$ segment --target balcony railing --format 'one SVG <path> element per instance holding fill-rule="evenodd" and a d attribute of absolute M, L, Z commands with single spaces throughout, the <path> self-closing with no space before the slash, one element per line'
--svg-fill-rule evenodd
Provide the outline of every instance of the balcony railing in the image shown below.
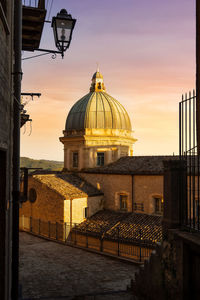
<path fill-rule="evenodd" d="M 142 203 L 134 203 L 133 205 L 133 209 L 137 211 L 144 211 L 144 204 Z"/>
<path fill-rule="evenodd" d="M 22 5 L 23 3 L 23 8 L 22 29 L 22 50 L 29 51 L 33 51 L 39 48 L 41 38 L 45 20 L 46 14 L 45 4 L 45 0 L 23 0 Z"/>
<path fill-rule="evenodd" d="M 45 0 L 23 0 L 22 3 L 23 6 L 36 8 L 45 9 Z"/>

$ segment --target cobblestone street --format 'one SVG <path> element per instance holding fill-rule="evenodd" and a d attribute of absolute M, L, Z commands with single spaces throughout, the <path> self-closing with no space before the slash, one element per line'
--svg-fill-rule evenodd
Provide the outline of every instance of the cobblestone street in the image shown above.
<path fill-rule="evenodd" d="M 109 291 L 118 291 L 126 289 L 138 268 L 137 266 L 103 256 L 67 246 L 35 237 L 26 233 L 20 233 L 20 284 L 22 284 L 23 299 L 38 299 L 42 298 L 51 299 L 71 299 L 75 296 L 94 293 L 101 293 Z M 115 296 L 104 296 L 94 299 L 131 299 L 121 295 Z"/>

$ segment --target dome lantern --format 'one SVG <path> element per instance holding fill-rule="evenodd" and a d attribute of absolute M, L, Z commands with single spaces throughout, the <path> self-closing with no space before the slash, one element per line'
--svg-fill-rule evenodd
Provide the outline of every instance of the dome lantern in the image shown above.
<path fill-rule="evenodd" d="M 90 92 L 97 92 L 104 91 L 105 93 L 105 88 L 102 74 L 98 71 L 100 70 L 98 68 L 97 71 L 93 74 L 91 87 L 90 88 Z"/>

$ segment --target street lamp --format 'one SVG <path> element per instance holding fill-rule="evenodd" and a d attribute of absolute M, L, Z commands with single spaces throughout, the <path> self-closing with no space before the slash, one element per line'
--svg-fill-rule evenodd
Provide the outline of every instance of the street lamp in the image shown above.
<path fill-rule="evenodd" d="M 56 55 L 57 54 L 61 54 L 62 58 L 64 57 L 64 53 L 69 47 L 71 42 L 73 30 L 77 19 L 73 19 L 71 15 L 67 13 L 66 9 L 61 9 L 61 10 L 57 15 L 57 16 L 52 18 L 51 26 L 52 26 L 54 34 L 55 44 L 58 50 L 59 51 L 54 50 L 44 49 L 39 48 L 34 50 L 48 53 L 52 53 L 55 55 L 51 57 L 55 59 Z M 24 59 L 30 59 L 28 58 L 30 57 L 26 58 Z"/>
<path fill-rule="evenodd" d="M 71 18 L 73 17 L 69 14 L 67 12 L 65 9 L 61 9 L 60 13 L 58 13 L 56 17 L 53 17 L 51 26 L 53 27 L 53 28 L 55 43 L 56 46 L 61 53 L 62 57 L 64 56 L 64 52 L 69 48 L 71 42 L 73 30 L 76 22 L 76 20 Z"/>

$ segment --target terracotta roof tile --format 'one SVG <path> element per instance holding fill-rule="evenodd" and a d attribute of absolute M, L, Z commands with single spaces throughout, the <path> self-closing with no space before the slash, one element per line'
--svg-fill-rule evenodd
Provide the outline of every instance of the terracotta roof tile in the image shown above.
<path fill-rule="evenodd" d="M 133 242 L 141 244 L 148 244 L 153 246 L 156 242 L 161 242 L 162 238 L 162 224 L 161 226 L 162 217 L 144 214 L 132 213 L 125 213 L 115 212 L 107 210 L 103 210 L 98 212 L 87 220 L 79 224 L 76 229 L 83 233 L 88 234 L 95 236 L 101 236 L 108 239 L 115 240 L 119 239 L 128 242 Z"/>
<path fill-rule="evenodd" d="M 78 176 L 74 174 L 69 174 L 55 173 L 53 174 L 41 174 L 33 175 L 33 178 L 39 181 L 47 186 L 51 189 L 60 194 L 65 199 L 72 199 L 82 197 L 88 197 L 96 196 L 104 194 L 89 183 L 82 179 Z"/>
<path fill-rule="evenodd" d="M 122 157 L 118 160 L 106 166 L 95 168 L 87 169 L 83 171 L 88 173 L 113 174 L 136 174 L 140 175 L 145 174 L 149 174 L 156 175 L 163 174 L 164 169 L 163 165 L 163 161 L 168 160 L 178 160 L 178 156 L 132 156 L 134 157 L 124 156 L 126 157 Z"/>

